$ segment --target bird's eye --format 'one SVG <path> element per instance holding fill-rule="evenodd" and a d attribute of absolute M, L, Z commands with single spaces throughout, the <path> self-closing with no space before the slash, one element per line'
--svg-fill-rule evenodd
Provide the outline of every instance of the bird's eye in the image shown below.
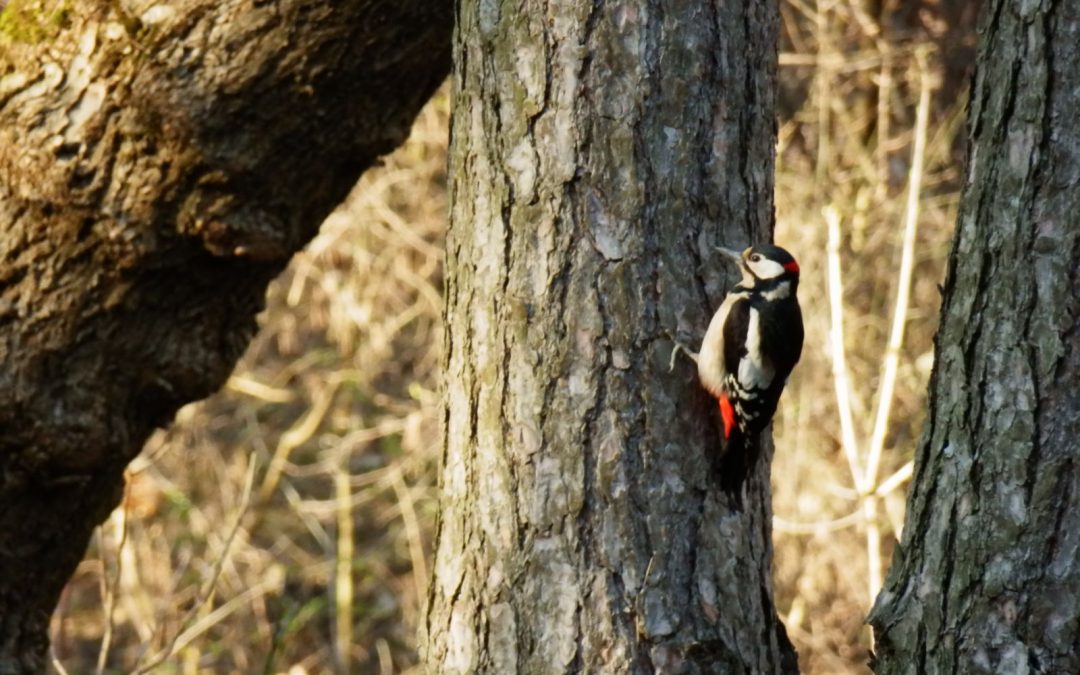
<path fill-rule="evenodd" d="M 750 260 L 753 262 L 760 262 L 761 258 L 762 257 L 758 254 L 754 254 L 750 256 Z"/>

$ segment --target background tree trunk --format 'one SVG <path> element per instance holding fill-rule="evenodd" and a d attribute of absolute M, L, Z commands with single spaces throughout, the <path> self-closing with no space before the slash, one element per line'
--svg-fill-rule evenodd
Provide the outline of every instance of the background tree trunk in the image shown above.
<path fill-rule="evenodd" d="M 0 674 L 42 670 L 48 618 L 57 596 L 85 548 L 91 530 L 119 500 L 123 469 L 155 426 L 167 423 L 179 405 L 206 395 L 221 384 L 251 337 L 267 283 L 305 242 L 368 166 L 403 140 L 415 114 L 449 69 L 450 3 L 388 0 L 246 2 L 193 0 L 166 4 L 124 0 L 108 3 L 8 2 L 0 15 L 0 387 Z"/>
<path fill-rule="evenodd" d="M 762 241 L 771 235 L 778 15 L 774 3 L 600 4 L 581 0 L 559 4 L 463 2 L 457 18 L 451 160 L 452 222 L 448 240 L 446 401 L 441 513 L 427 624 L 426 659 L 433 671 L 508 673 L 794 672 L 796 659 L 772 604 L 770 525 L 767 466 L 753 476 L 745 512 L 734 513 L 708 469 L 719 438 L 715 405 L 697 384 L 694 365 L 685 359 L 669 374 L 670 333 L 699 342 L 709 318 L 737 274 L 723 267 L 712 247 Z"/>
<path fill-rule="evenodd" d="M 971 144 L 966 186 L 946 284 L 931 390 L 929 426 L 919 449 L 903 540 L 870 620 L 877 634 L 878 673 L 1080 673 L 1080 388 L 1080 245 L 1080 117 L 1080 5 L 1074 2 L 1031 3 L 1001 0 L 984 5 L 978 63 L 969 117 Z"/>

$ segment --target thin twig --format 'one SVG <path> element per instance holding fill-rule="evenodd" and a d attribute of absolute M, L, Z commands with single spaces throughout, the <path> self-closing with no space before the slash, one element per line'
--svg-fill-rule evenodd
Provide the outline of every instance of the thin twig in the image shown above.
<path fill-rule="evenodd" d="M 55 651 L 54 646 L 50 644 L 49 652 L 51 664 L 56 671 L 58 675 L 69 675 L 68 672 L 60 660 Z"/>
<path fill-rule="evenodd" d="M 178 625 L 182 626 L 189 625 L 211 596 L 214 590 L 234 541 L 251 501 L 256 462 L 253 456 L 249 464 L 241 500 L 231 528 L 225 541 L 221 553 L 215 561 L 210 577 L 194 603 Z M 202 631 L 199 631 L 193 635 L 189 629 L 182 633 L 176 632 L 165 648 L 135 670 L 134 675 L 148 673 L 163 663 L 180 649 L 184 647 Z M 203 625 L 204 619 L 195 625 Z"/>
<path fill-rule="evenodd" d="M 861 513 L 857 511 L 835 519 L 811 522 L 799 522 L 787 520 L 778 516 L 773 516 L 773 530 L 787 534 L 819 534 L 837 531 L 858 524 L 861 519 Z"/>
<path fill-rule="evenodd" d="M 879 496 L 884 496 L 896 489 L 906 481 L 913 475 L 913 461 L 908 461 L 898 470 L 879 484 L 874 493 Z"/>
<path fill-rule="evenodd" d="M 890 418 L 900 354 L 909 304 L 911 280 L 914 262 L 914 249 L 919 213 L 919 200 L 924 162 L 932 84 L 927 67 L 927 48 L 919 48 L 915 53 L 920 75 L 920 95 L 916 118 L 915 134 L 906 210 L 897 296 L 889 339 L 887 345 L 876 415 L 865 467 L 863 509 L 867 529 L 868 577 L 868 593 L 871 604 L 882 586 L 883 564 L 881 557 L 880 528 L 877 517 L 878 497 L 875 492 L 878 470 Z"/>
<path fill-rule="evenodd" d="M 882 585 L 883 567 L 881 552 L 881 539 L 877 516 L 878 508 L 877 497 L 871 494 L 862 497 L 862 513 L 864 522 L 866 526 L 866 548 L 868 561 L 867 566 L 867 588 L 869 605 L 872 605 L 877 594 Z"/>
<path fill-rule="evenodd" d="M 114 630 L 114 615 L 122 568 L 122 552 L 127 540 L 128 528 L 128 515 L 130 492 L 130 475 L 125 480 L 124 492 L 122 506 L 115 512 L 120 520 L 120 536 L 116 551 L 115 565 L 111 581 L 105 584 L 106 595 L 103 599 L 105 608 L 105 623 L 104 630 L 100 645 L 96 666 L 96 674 L 101 675 L 104 671 Z M 104 572 L 105 555 L 104 536 L 99 538 L 103 569 L 103 579 L 107 576 Z"/>
<path fill-rule="evenodd" d="M 249 374 L 234 374 L 226 381 L 226 388 L 231 390 L 266 402 L 279 404 L 291 402 L 295 397 L 295 393 L 291 390 L 272 386 L 259 381 Z"/>
<path fill-rule="evenodd" d="M 880 202 L 885 199 L 888 182 L 888 144 L 891 132 L 891 126 L 892 62 L 891 47 L 888 40 L 880 39 L 876 41 L 881 57 L 881 64 L 878 85 L 877 116 L 877 141 L 875 150 L 878 174 L 875 189 L 876 202 Z"/>
<path fill-rule="evenodd" d="M 282 472 L 292 451 L 310 439 L 319 428 L 332 403 L 339 385 L 338 381 L 331 381 L 326 388 L 318 391 L 314 403 L 302 420 L 287 431 L 280 437 L 266 474 L 260 486 L 258 498 L 261 503 L 267 501 L 277 487 Z"/>
<path fill-rule="evenodd" d="M 348 460 L 351 453 L 341 452 L 338 458 L 338 465 L 333 474 L 335 493 L 337 530 L 336 560 L 334 590 L 335 623 L 334 638 L 334 652 L 338 674 L 343 675 L 349 672 L 350 654 L 352 645 L 353 585 L 352 573 L 354 558 L 354 522 L 352 513 L 351 490 Z"/>
<path fill-rule="evenodd" d="M 919 215 L 919 201 L 921 189 L 933 80 L 928 72 L 926 47 L 915 51 L 920 77 L 920 96 L 917 110 L 915 134 L 904 228 L 897 294 L 892 325 L 885 355 L 883 372 L 874 427 L 871 437 L 866 467 L 867 491 L 871 489 L 875 482 L 890 418 L 899 361 L 910 298 L 910 291 L 914 262 L 914 251 Z"/>
<path fill-rule="evenodd" d="M 815 86 L 818 98 L 818 108 L 817 129 L 818 133 L 817 152 L 815 167 L 815 188 L 825 185 L 830 147 L 829 106 L 831 83 L 833 73 L 829 63 L 829 58 L 835 50 L 831 46 L 828 36 L 828 27 L 826 13 L 819 8 L 814 17 L 818 47 L 819 66 L 815 73 Z"/>
<path fill-rule="evenodd" d="M 394 667 L 392 655 L 389 645 L 385 638 L 380 637 L 376 641 L 376 651 L 379 663 L 380 675 L 392 675 L 394 671 Z"/>
<path fill-rule="evenodd" d="M 230 599 L 192 624 L 180 634 L 176 638 L 173 644 L 173 653 L 179 652 L 187 647 L 196 639 L 221 622 L 242 606 L 253 600 L 279 587 L 282 580 L 279 575 L 270 575 L 257 585 L 249 588 L 239 595 Z M 138 673 L 147 672 L 147 670 L 140 669 Z"/>
<path fill-rule="evenodd" d="M 830 347 L 833 371 L 833 377 L 841 428 L 841 445 L 851 473 L 853 482 L 860 493 L 864 491 L 864 479 L 858 456 L 858 445 L 855 433 L 851 405 L 851 398 L 845 351 L 841 270 L 839 250 L 840 242 L 840 217 L 835 207 L 828 205 L 823 211 L 828 229 L 827 257 L 828 261 L 828 289 L 830 305 Z"/>
<path fill-rule="evenodd" d="M 399 465 L 395 464 L 391 473 L 392 484 L 395 495 L 399 503 L 408 541 L 413 571 L 412 577 L 418 606 L 423 602 L 424 594 L 424 587 L 428 578 L 423 549 L 423 543 L 419 521 L 416 512 L 413 498 L 405 482 L 403 473 Z"/>

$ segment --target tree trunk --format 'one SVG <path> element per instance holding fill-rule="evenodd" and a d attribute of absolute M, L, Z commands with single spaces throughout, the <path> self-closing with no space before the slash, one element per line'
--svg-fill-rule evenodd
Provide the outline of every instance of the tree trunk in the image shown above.
<path fill-rule="evenodd" d="M 774 3 L 606 3 L 579 0 L 550 7 L 545 3 L 462 2 L 457 14 L 451 160 L 452 211 L 447 264 L 447 335 L 442 500 L 424 648 L 430 669 L 447 673 L 512 673 L 795 672 L 794 654 L 772 603 L 770 521 L 767 460 L 752 477 L 745 512 L 735 512 L 708 469 L 720 439 L 715 403 L 699 388 L 693 364 L 684 358 L 669 374 L 670 334 L 695 343 L 737 273 L 724 267 L 712 247 L 766 240 L 772 229 L 777 11 Z"/>
<path fill-rule="evenodd" d="M 251 337 L 266 285 L 355 182 L 360 172 L 403 140 L 413 117 L 449 69 L 451 12 L 447 2 L 386 0 L 179 1 L 45 2 L 9 1 L 0 15 L 0 493 L 0 674 L 42 670 L 48 617 L 93 528 L 117 502 L 122 490 L 122 471 L 154 427 L 168 422 L 179 406 L 219 387 Z"/>
<path fill-rule="evenodd" d="M 927 431 L 920 445 L 902 546 L 897 548 L 889 576 L 870 619 L 876 633 L 879 673 L 1080 673 L 1080 349 L 1080 78 L 1080 4 L 1073 2 L 1030 3 L 1013 0 L 986 3 L 981 21 L 978 67 L 969 115 L 970 153 L 966 185 L 945 288 Z"/>

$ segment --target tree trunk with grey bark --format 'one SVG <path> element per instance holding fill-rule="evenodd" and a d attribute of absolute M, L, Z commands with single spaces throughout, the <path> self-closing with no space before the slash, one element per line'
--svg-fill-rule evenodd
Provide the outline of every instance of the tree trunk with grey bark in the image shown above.
<path fill-rule="evenodd" d="M 93 528 L 120 499 L 123 468 L 155 426 L 167 423 L 180 405 L 211 393 L 223 382 L 251 336 L 267 283 L 305 242 L 367 167 L 405 138 L 413 117 L 449 70 L 450 4 L 428 0 L 285 0 L 274 2 L 187 0 L 160 4 L 145 0 L 34 3 L 16 0 L 0 4 L 0 495 L 0 674 L 42 671 L 49 615 Z"/>
<path fill-rule="evenodd" d="M 723 267 L 714 245 L 742 246 L 771 236 L 778 13 L 773 3 L 597 4 L 583 0 L 551 6 L 541 3 L 462 2 L 457 15 L 451 161 L 452 210 L 447 263 L 447 322 L 442 502 L 426 628 L 426 660 L 434 673 L 793 673 L 795 657 L 772 603 L 768 461 L 751 477 L 745 510 L 737 513 L 709 469 L 720 438 L 716 405 L 698 386 L 693 363 L 683 359 L 669 374 L 672 336 L 699 342 L 710 316 L 738 274 Z"/>
<path fill-rule="evenodd" d="M 902 542 L 870 620 L 876 632 L 878 673 L 1080 673 L 1080 289 L 1080 37 L 1080 3 L 1057 1 L 1042 3 L 999 0 L 984 4 L 977 71 L 969 114 L 970 152 L 966 186 L 949 266 L 932 380 L 928 426 L 917 453 L 915 475 Z"/>

